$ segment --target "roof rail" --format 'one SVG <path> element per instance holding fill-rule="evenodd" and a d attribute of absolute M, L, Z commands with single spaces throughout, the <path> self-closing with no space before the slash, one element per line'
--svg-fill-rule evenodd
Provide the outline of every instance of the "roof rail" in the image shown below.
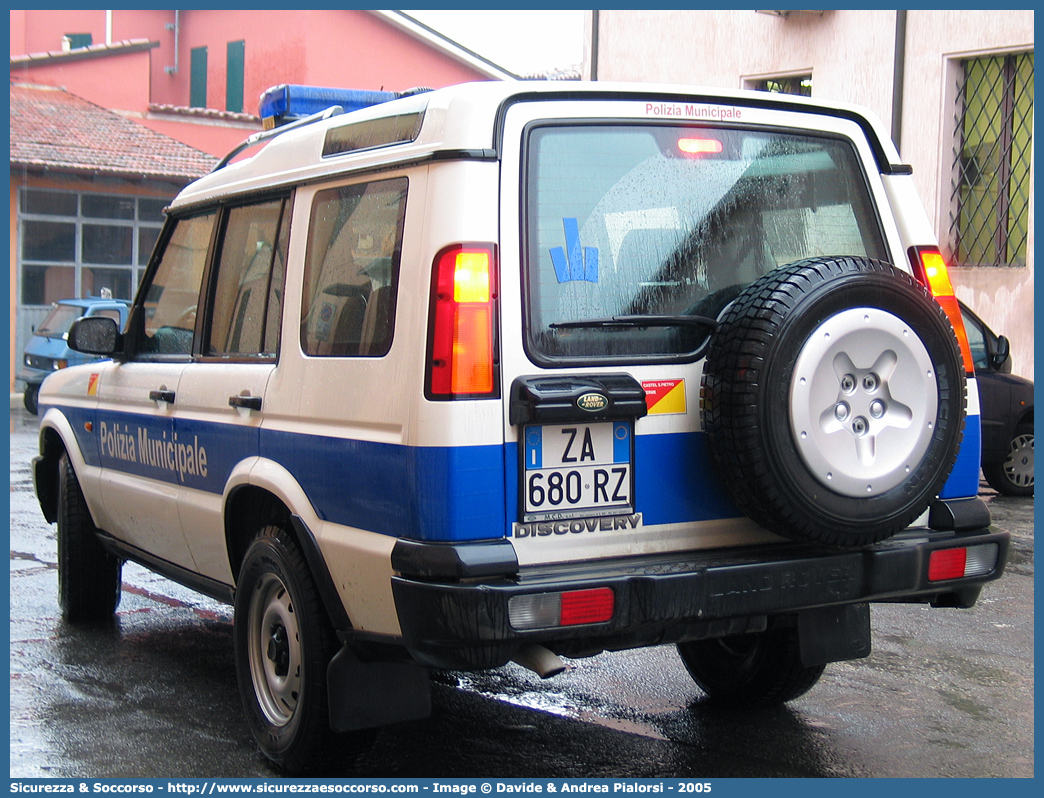
<path fill-rule="evenodd" d="M 252 134 L 220 160 L 218 164 L 210 172 L 212 173 L 224 168 L 234 157 L 243 151 L 262 142 L 275 137 L 289 130 L 306 126 L 344 113 L 342 106 L 335 105 L 324 110 L 277 127 Z"/>

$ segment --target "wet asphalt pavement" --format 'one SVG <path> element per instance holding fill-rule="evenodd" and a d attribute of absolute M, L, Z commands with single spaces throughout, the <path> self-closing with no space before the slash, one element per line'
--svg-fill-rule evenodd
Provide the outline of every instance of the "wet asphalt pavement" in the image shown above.
<path fill-rule="evenodd" d="M 868 659 L 832 664 L 814 690 L 782 709 L 730 714 L 706 707 L 672 646 L 569 660 L 570 670 L 546 682 L 516 665 L 482 673 L 433 672 L 433 715 L 426 720 L 384 728 L 367 755 L 326 775 L 341 777 L 926 777 L 1033 777 L 1033 500 L 1002 497 L 985 488 L 995 526 L 1009 531 L 1014 539 L 1006 576 L 986 587 L 976 608 L 965 611 L 901 605 L 873 605 L 874 650 Z M 124 568 L 124 596 L 115 621 L 99 628 L 70 627 L 59 618 L 54 527 L 44 522 L 32 491 L 28 463 L 36 451 L 36 419 L 19 409 L 11 411 L 11 651 L 11 777 L 274 778 L 280 776 L 260 757 L 242 717 L 233 664 L 230 609 L 128 563 Z"/>

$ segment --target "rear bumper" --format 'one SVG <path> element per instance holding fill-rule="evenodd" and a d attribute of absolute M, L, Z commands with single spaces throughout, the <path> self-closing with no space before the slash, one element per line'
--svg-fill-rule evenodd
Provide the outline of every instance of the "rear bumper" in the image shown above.
<path fill-rule="evenodd" d="M 882 543 L 853 550 L 839 550 L 795 544 L 518 569 L 510 542 L 446 546 L 400 541 L 393 555 L 393 591 L 404 641 L 416 660 L 427 666 L 458 669 L 496 667 L 512 659 L 523 645 L 537 642 L 561 654 L 576 656 L 600 651 L 676 642 L 759 630 L 781 618 L 816 608 L 885 601 L 922 602 L 961 608 L 974 604 L 981 586 L 1003 574 L 1009 543 L 1009 534 L 984 529 L 970 532 L 909 531 Z M 508 603 L 516 596 L 586 589 L 609 586 L 616 596 L 613 617 L 606 623 L 521 631 L 511 626 Z M 930 582 L 927 568 L 932 551 L 966 546 L 996 546 L 996 563 L 985 574 Z"/>

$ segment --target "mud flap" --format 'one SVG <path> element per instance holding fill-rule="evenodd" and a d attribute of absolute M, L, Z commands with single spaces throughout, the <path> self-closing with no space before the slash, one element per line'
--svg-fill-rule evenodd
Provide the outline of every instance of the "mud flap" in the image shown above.
<path fill-rule="evenodd" d="M 832 607 L 823 607 L 801 612 L 798 616 L 798 631 L 801 663 L 806 667 L 832 662 L 867 657 L 871 651 L 870 611 L 868 602 Z"/>
<path fill-rule="evenodd" d="M 346 643 L 330 662 L 327 671 L 327 680 L 330 726 L 334 732 L 344 732 L 379 727 L 398 722 L 425 718 L 431 714 L 430 688 L 427 670 L 413 663 L 393 662 L 362 662 Z"/>

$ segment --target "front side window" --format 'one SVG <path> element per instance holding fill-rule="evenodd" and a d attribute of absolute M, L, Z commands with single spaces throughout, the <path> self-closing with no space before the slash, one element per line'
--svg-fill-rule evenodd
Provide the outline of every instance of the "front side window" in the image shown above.
<path fill-rule="evenodd" d="M 156 269 L 145 290 L 142 306 L 135 311 L 142 314 L 138 323 L 141 336 L 137 351 L 144 355 L 191 355 L 202 280 L 215 217 L 215 212 L 204 215 L 178 220 L 165 246 Z"/>
<path fill-rule="evenodd" d="M 685 316 L 715 316 L 745 286 L 771 269 L 809 256 L 848 255 L 889 259 L 878 220 L 853 145 L 841 139 L 710 127 L 594 125 L 533 127 L 528 135 L 526 232 L 525 241 L 527 348 L 533 358 L 550 366 L 626 358 L 647 360 L 684 355 L 694 356 L 707 336 L 707 328 L 686 323 Z M 614 317 L 666 316 L 647 326 L 604 323 Z"/>
<path fill-rule="evenodd" d="M 303 313 L 301 323 L 301 346 L 306 355 L 334 357 L 376 357 L 385 355 L 391 347 L 407 188 L 407 178 L 395 179 L 354 185 L 318 192 L 313 205 L 305 270 Z"/>

